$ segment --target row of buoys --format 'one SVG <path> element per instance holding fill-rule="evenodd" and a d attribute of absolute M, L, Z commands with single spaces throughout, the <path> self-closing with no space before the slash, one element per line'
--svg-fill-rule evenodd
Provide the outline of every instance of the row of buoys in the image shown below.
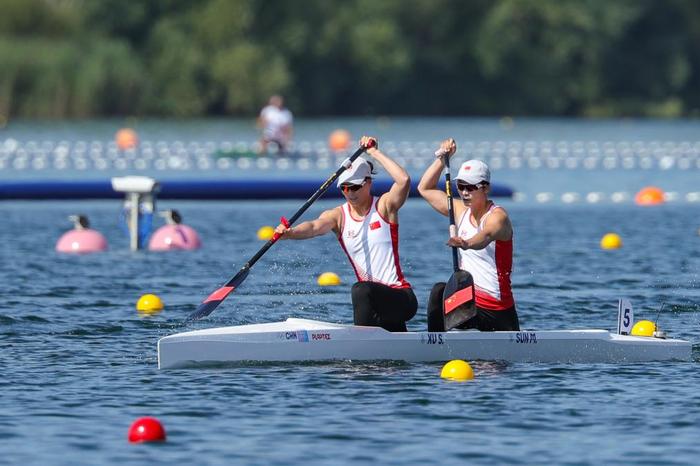
<path fill-rule="evenodd" d="M 619 203 L 628 202 L 632 199 L 637 205 L 644 206 L 654 206 L 683 199 L 688 202 L 700 202 L 700 192 L 689 192 L 682 196 L 676 192 L 666 192 L 657 187 L 651 186 L 643 188 L 633 196 L 627 192 L 615 192 L 608 194 L 601 192 L 592 192 L 585 194 L 574 192 L 565 192 L 558 198 L 551 192 L 541 192 L 533 195 L 535 201 L 542 203 L 547 203 L 552 202 L 558 199 L 564 203 L 568 204 L 580 202 L 587 202 L 593 204 L 600 203 L 608 200 L 614 203 Z M 529 196 L 521 192 L 515 192 L 513 195 L 513 200 L 519 202 L 523 202 L 527 200 Z"/>
<path fill-rule="evenodd" d="M 69 166 L 69 159 L 74 161 L 73 168 L 80 169 L 93 163 L 96 169 L 108 169 L 114 161 L 114 168 L 121 169 L 127 166 L 126 161 L 139 162 L 134 168 L 146 169 L 150 160 L 169 160 L 165 167 L 157 163 L 153 168 L 171 168 L 171 158 L 175 169 L 184 164 L 193 165 L 190 157 L 197 157 L 197 169 L 201 160 L 209 158 L 213 153 L 233 151 L 258 152 L 257 143 L 224 141 L 220 142 L 145 141 L 141 142 L 133 130 L 125 129 L 118 132 L 114 142 L 86 141 L 82 140 L 73 142 L 63 141 L 57 143 L 30 141 L 24 144 L 10 138 L 0 145 L 0 166 L 20 170 L 29 168 L 36 169 L 46 169 L 53 163 L 54 168 L 61 169 Z M 603 143 L 600 150 L 597 143 L 589 143 L 585 146 L 573 143 L 570 151 L 568 143 L 526 142 L 482 142 L 466 141 L 460 145 L 460 152 L 464 157 L 485 159 L 494 170 L 509 168 L 591 169 L 651 169 L 657 167 L 664 170 L 676 168 L 684 170 L 700 167 L 700 141 L 693 144 L 686 142 L 675 145 L 651 144 L 647 147 L 627 144 L 617 149 L 609 143 Z M 289 150 L 307 158 L 329 157 L 347 151 L 354 141 L 346 130 L 333 131 L 327 141 L 302 141 L 290 143 Z M 382 149 L 390 155 L 413 158 L 417 161 L 429 162 L 433 157 L 434 148 L 439 142 L 382 141 Z"/>
<path fill-rule="evenodd" d="M 626 169 L 640 168 L 647 169 L 657 167 L 666 170 L 676 167 L 683 169 L 696 168 L 700 158 L 700 154 L 675 156 L 667 154 L 655 156 L 649 155 L 632 156 L 598 155 L 594 154 L 578 155 L 562 155 L 552 156 L 545 154 L 502 154 L 490 152 L 479 152 L 460 151 L 461 156 L 483 159 L 496 169 L 507 168 L 527 168 L 576 169 L 580 167 L 590 169 L 600 168 L 609 169 L 621 168 Z M 242 151 L 256 151 L 255 146 L 251 147 L 247 144 L 236 145 L 226 144 L 210 144 L 203 147 L 197 145 L 192 147 L 168 146 L 157 148 L 146 146 L 139 149 L 120 152 L 116 147 L 101 147 L 74 149 L 63 146 L 48 150 L 20 148 L 13 152 L 0 151 L 0 160 L 42 159 L 63 161 L 75 159 L 110 160 L 149 160 L 175 156 L 186 157 L 207 157 L 219 151 L 225 152 L 235 148 Z M 417 157 L 429 161 L 434 152 L 434 148 L 416 149 L 412 147 L 402 147 L 387 143 L 382 143 L 382 150 L 390 155 L 397 156 Z M 328 152 L 326 147 L 313 146 L 308 143 L 299 145 L 299 149 L 289 149 L 296 156 L 320 157 L 325 156 L 338 156 L 351 147 L 351 142 L 346 149 Z M 284 154 L 274 154 L 277 159 Z"/>
<path fill-rule="evenodd" d="M 678 156 L 687 155 L 691 156 L 700 155 L 700 141 L 635 141 L 625 140 L 617 142 L 608 141 L 536 140 L 482 140 L 460 139 L 458 143 L 460 149 L 467 152 L 500 155 L 525 155 L 548 154 L 563 156 L 573 155 L 580 157 L 588 155 L 613 156 L 650 156 L 660 157 L 668 154 Z M 177 140 L 141 140 L 135 130 L 125 127 L 116 133 L 113 141 L 107 140 L 36 140 L 20 141 L 11 137 L 0 142 L 0 152 L 11 153 L 19 150 L 49 152 L 56 150 L 66 153 L 73 149 L 83 152 L 89 150 L 101 150 L 109 148 L 125 151 L 137 151 L 147 148 L 165 149 L 170 148 L 179 150 L 186 149 L 229 150 L 233 148 L 247 150 L 255 146 L 256 142 L 241 140 L 193 140 L 189 141 Z M 297 140 L 290 142 L 290 148 L 301 151 L 328 148 L 336 150 L 345 150 L 354 142 L 353 138 L 347 130 L 338 129 L 331 132 L 326 140 Z M 382 147 L 418 152 L 425 150 L 434 150 L 440 141 L 382 140 Z"/>
<path fill-rule="evenodd" d="M 182 219 L 178 211 L 174 210 L 168 210 L 161 213 L 167 224 L 160 227 L 152 234 L 147 248 L 152 251 L 193 250 L 200 248 L 202 243 L 198 233 L 191 227 L 181 223 Z M 100 232 L 90 228 L 89 221 L 86 215 L 73 215 L 68 218 L 74 223 L 74 227 L 62 235 L 57 242 L 55 247 L 56 251 L 63 253 L 74 253 L 79 254 L 99 252 L 108 250 L 108 242 Z"/>
<path fill-rule="evenodd" d="M 145 151 L 139 153 L 97 152 L 62 155 L 18 152 L 11 156 L 0 154 L 0 167 L 19 171 L 26 170 L 84 170 L 88 169 L 103 170 L 147 169 L 166 170 L 187 170 L 191 169 L 206 170 L 215 166 L 219 168 L 233 167 L 248 168 L 255 164 L 231 164 L 230 160 L 247 160 L 251 157 L 212 157 L 212 153 L 201 150 L 193 152 L 164 150 L 157 153 Z M 507 170 L 536 170 L 543 169 L 560 170 L 564 169 L 573 171 L 581 169 L 590 171 L 597 170 L 613 171 L 618 169 L 627 170 L 650 170 L 657 169 L 665 171 L 676 169 L 682 171 L 700 168 L 700 157 L 676 159 L 668 155 L 658 160 L 649 157 L 624 159 L 588 157 L 584 158 L 549 158 L 537 156 L 504 158 L 496 155 L 463 153 L 461 157 L 471 157 L 484 160 L 494 171 Z M 295 152 L 292 156 L 264 154 L 255 158 L 259 160 L 293 160 L 307 164 L 316 160 L 330 161 L 343 156 L 346 152 L 331 152 L 318 151 L 309 153 Z M 419 152 L 405 151 L 383 148 L 384 152 L 395 158 L 402 158 L 417 166 L 423 167 L 431 162 L 434 151 L 427 150 Z M 288 163 L 287 168 L 293 167 Z"/>
<path fill-rule="evenodd" d="M 115 135 L 115 141 L 116 145 L 119 149 L 124 151 L 134 149 L 138 146 L 139 138 L 135 130 L 128 128 L 121 128 Z M 342 151 L 347 150 L 350 146 L 352 137 L 348 131 L 343 129 L 336 129 L 330 133 L 328 140 L 328 145 L 332 151 Z"/>
<path fill-rule="evenodd" d="M 326 170 L 342 162 L 342 157 L 320 154 L 312 156 L 290 157 L 276 157 L 264 156 L 253 158 L 249 157 L 229 158 L 214 158 L 206 154 L 195 155 L 183 154 L 168 154 L 155 157 L 118 158 L 98 157 L 53 158 L 48 156 L 18 156 L 12 159 L 0 158 L 0 171 L 6 169 L 21 172 L 28 171 L 37 172 L 68 171 L 89 172 L 93 171 L 109 173 L 134 171 L 181 172 L 189 172 L 194 170 L 202 172 L 217 171 L 245 171 L 250 170 L 273 171 L 288 171 Z M 506 167 L 498 158 L 476 157 L 484 159 L 494 171 L 552 169 L 557 169 L 553 164 L 529 163 L 527 167 L 518 159 L 512 159 Z M 411 170 L 423 170 L 432 160 L 427 156 L 418 156 L 406 154 L 395 154 L 385 151 L 400 164 Z M 679 161 L 676 165 L 679 171 L 700 169 L 700 158 L 692 164 Z M 640 164 L 639 169 L 652 170 L 657 168 L 653 162 L 649 161 Z M 598 168 L 596 164 L 583 163 L 580 169 L 592 171 Z M 568 161 L 565 168 L 576 170 L 580 168 L 575 161 Z M 608 171 L 616 169 L 614 165 L 601 167 Z M 634 166 L 621 166 L 622 169 L 634 169 Z M 551 193 L 542 193 L 542 196 L 552 196 Z M 662 168 L 658 169 L 669 170 L 674 166 Z M 567 197 L 568 193 L 561 197 Z"/>

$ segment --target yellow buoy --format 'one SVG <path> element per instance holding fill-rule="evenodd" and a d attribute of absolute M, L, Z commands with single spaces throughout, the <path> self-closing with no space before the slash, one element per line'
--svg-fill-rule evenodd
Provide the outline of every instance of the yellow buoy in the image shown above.
<path fill-rule="evenodd" d="M 461 381 L 472 380 L 474 376 L 473 370 L 467 362 L 462 360 L 452 360 L 444 365 L 441 372 L 441 377 L 448 380 Z"/>
<path fill-rule="evenodd" d="M 154 314 L 160 312 L 164 307 L 162 300 L 158 296 L 154 294 L 143 294 L 139 299 L 136 305 L 137 311 L 148 314 Z"/>
<path fill-rule="evenodd" d="M 275 232 L 273 227 L 269 226 L 262 226 L 257 232 L 257 239 L 267 241 L 271 239 Z"/>
<path fill-rule="evenodd" d="M 622 241 L 620 236 L 614 233 L 606 233 L 602 238 L 600 242 L 600 247 L 607 250 L 610 249 L 617 249 L 622 247 Z"/>
<path fill-rule="evenodd" d="M 631 331 L 631 335 L 638 336 L 644 336 L 649 337 L 653 336 L 653 335 L 656 330 L 656 326 L 654 322 L 647 320 L 642 320 L 635 323 Z"/>
<path fill-rule="evenodd" d="M 318 285 L 323 286 L 333 286 L 340 285 L 341 281 L 338 275 L 332 272 L 325 272 L 320 275 L 317 280 Z"/>

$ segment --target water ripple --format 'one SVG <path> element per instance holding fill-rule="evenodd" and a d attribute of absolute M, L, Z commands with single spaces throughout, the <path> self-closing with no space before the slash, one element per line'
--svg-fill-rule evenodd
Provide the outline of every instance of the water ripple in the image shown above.
<path fill-rule="evenodd" d="M 700 411 L 700 344 L 699 285 L 700 255 L 687 235 L 688 206 L 639 209 L 629 206 L 553 208 L 508 204 L 517 233 L 513 284 L 523 329 L 615 328 L 618 296 L 632 299 L 637 317 L 655 320 L 662 303 L 659 325 L 671 335 L 693 340 L 693 362 L 640 364 L 533 364 L 474 361 L 475 380 L 464 384 L 440 379 L 441 365 L 384 361 L 293 364 L 246 363 L 168 371 L 157 370 L 156 340 L 182 330 L 274 321 L 296 316 L 349 324 L 353 319 L 349 291 L 355 277 L 335 239 L 329 236 L 305 242 L 281 242 L 256 264 L 246 281 L 206 319 L 186 324 L 184 320 L 213 289 L 230 278 L 261 245 L 250 227 L 271 223 L 283 212 L 296 210 L 298 202 L 177 203 L 189 223 L 197 227 L 206 245 L 192 254 L 129 253 L 123 234 L 113 230 L 120 206 L 108 201 L 52 204 L 2 203 L 6 225 L 0 236 L 15 232 L 23 243 L 20 249 L 4 252 L 0 280 L 6 298 L 0 309 L 0 437 L 3 441 L 3 460 L 11 464 L 220 463 L 262 464 L 283 463 L 321 464 L 357 462 L 385 464 L 524 464 L 532 461 L 565 464 L 680 463 L 693 464 L 700 453 L 696 426 Z M 450 275 L 450 252 L 444 247 L 445 223 L 422 202 L 410 200 L 401 217 L 403 269 L 417 294 L 420 311 L 408 327 L 425 330 L 425 305 L 432 284 Z M 110 252 L 73 258 L 53 253 L 58 225 L 79 207 L 109 237 Z M 164 421 L 169 437 L 167 444 L 126 448 L 126 432 L 134 418 L 152 414 Z M 165 300 L 165 310 L 153 316 L 138 315 L 134 304 L 143 293 L 155 293 Z M 626 247 L 613 253 L 599 250 L 597 240 L 613 225 L 619 225 Z M 337 287 L 317 287 L 316 278 L 324 271 L 338 272 L 343 283 Z M 310 218 L 332 204 L 320 202 L 307 214 Z M 658 247 L 647 248 L 649 236 L 655 238 Z"/>

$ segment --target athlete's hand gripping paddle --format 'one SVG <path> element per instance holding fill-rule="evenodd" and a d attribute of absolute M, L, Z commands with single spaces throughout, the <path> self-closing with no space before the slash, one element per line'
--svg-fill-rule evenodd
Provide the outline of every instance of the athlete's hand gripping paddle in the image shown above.
<path fill-rule="evenodd" d="M 192 321 L 200 319 L 207 316 L 212 313 L 227 296 L 241 285 L 248 275 L 252 267 L 267 251 L 274 244 L 278 241 L 280 235 L 275 233 L 271 239 L 240 269 L 238 273 L 221 287 L 209 295 L 199 306 L 196 311 L 191 314 L 187 317 L 186 321 Z M 352 162 L 368 149 L 374 146 L 375 142 L 372 140 L 369 145 L 360 147 L 348 158 L 341 165 L 302 206 L 288 221 L 283 217 L 280 221 L 287 227 L 291 226 L 328 188 L 343 172 L 351 166 Z"/>
<path fill-rule="evenodd" d="M 469 272 L 459 269 L 458 247 L 452 247 L 453 273 L 446 285 L 443 294 L 443 317 L 446 331 L 461 325 L 476 315 L 473 278 Z M 450 153 L 441 153 L 441 157 L 445 168 L 445 179 L 448 204 L 449 230 L 450 237 L 458 236 L 454 216 L 452 187 L 450 171 Z"/>

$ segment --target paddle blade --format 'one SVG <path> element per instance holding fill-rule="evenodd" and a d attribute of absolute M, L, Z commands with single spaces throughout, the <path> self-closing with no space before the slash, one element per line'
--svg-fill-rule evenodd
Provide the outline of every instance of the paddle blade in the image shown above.
<path fill-rule="evenodd" d="M 243 282 L 249 273 L 250 269 L 246 266 L 241 269 L 236 275 L 223 286 L 212 293 L 202 302 L 195 312 L 194 312 L 187 317 L 186 321 L 194 321 L 206 317 L 218 307 L 221 302 Z"/>
<path fill-rule="evenodd" d="M 443 313 L 446 331 L 459 326 L 465 323 L 476 315 L 474 288 L 473 278 L 469 272 L 457 270 L 450 278 L 445 287 L 443 294 Z"/>

